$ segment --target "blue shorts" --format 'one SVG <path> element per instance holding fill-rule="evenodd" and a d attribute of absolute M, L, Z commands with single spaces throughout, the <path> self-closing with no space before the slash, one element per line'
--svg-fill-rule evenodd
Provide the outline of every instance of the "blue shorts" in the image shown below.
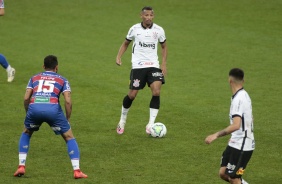
<path fill-rule="evenodd" d="M 56 135 L 62 134 L 66 132 L 71 128 L 69 123 L 64 114 L 64 113 L 59 104 L 30 104 L 28 109 L 24 123 L 25 127 L 29 130 L 36 131 L 38 131 L 43 122 L 46 122 L 52 129 Z"/>

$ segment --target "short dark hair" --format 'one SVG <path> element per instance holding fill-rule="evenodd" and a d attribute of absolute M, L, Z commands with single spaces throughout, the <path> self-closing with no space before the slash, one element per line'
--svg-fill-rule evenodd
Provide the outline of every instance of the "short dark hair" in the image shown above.
<path fill-rule="evenodd" d="M 153 11 L 153 8 L 150 6 L 146 6 L 144 7 L 143 7 L 141 11 L 143 12 L 145 10 L 149 10 Z"/>
<path fill-rule="evenodd" d="M 58 64 L 58 61 L 56 56 L 52 55 L 49 55 L 44 58 L 44 63 L 45 69 L 53 69 L 51 70 L 55 69 Z"/>
<path fill-rule="evenodd" d="M 229 75 L 229 76 L 233 77 L 237 80 L 242 81 L 244 78 L 244 71 L 242 69 L 238 68 L 234 68 L 230 70 Z"/>

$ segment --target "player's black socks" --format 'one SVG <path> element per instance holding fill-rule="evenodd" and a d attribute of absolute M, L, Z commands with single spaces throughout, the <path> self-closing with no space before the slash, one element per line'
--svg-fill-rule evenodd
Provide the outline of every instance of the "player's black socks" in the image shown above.
<path fill-rule="evenodd" d="M 126 95 L 123 100 L 123 107 L 127 109 L 131 107 L 130 106 L 132 105 L 133 100 L 130 99 L 128 95 Z"/>
<path fill-rule="evenodd" d="M 150 108 L 157 109 L 161 108 L 160 107 L 160 96 L 152 96 L 152 98 L 150 102 Z"/>

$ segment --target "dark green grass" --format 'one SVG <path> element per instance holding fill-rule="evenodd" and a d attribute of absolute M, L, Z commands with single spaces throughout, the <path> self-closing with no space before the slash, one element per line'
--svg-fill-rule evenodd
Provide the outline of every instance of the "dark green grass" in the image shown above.
<path fill-rule="evenodd" d="M 217 176 L 221 154 L 227 143 L 228 136 L 220 139 L 208 146 L 204 144 L 204 139 L 207 135 L 228 126 L 228 117 L 231 93 L 227 81 L 227 75 L 230 68 L 239 66 L 245 70 L 245 88 L 252 98 L 255 127 L 256 149 L 243 177 L 251 184 L 281 184 L 282 161 L 281 136 L 281 109 L 282 27 L 281 23 L 282 2 L 278 0 L 274 1 L 254 0 L 225 1 L 221 0 L 210 1 L 196 0 L 191 1 L 175 0 L 149 1 L 109 0 L 105 1 L 75 0 L 25 0 L 17 1 L 5 0 L 6 15 L 0 18 L 0 50 L 17 70 L 15 81 L 9 85 L 6 81 L 6 71 L 0 72 L 0 138 L 1 142 L 0 161 L 0 183 L 103 183 L 107 184 L 126 183 L 169 183 L 214 184 L 223 183 Z M 148 120 L 150 93 L 148 87 L 139 93 L 130 110 L 124 136 L 116 135 L 115 128 L 119 118 L 122 99 L 127 92 L 128 79 L 130 67 L 130 49 L 123 56 L 123 66 L 119 67 L 115 65 L 116 54 L 130 26 L 140 21 L 138 14 L 143 5 L 153 5 L 156 13 L 155 22 L 165 28 L 169 50 L 167 83 L 162 87 L 161 107 L 157 120 L 165 123 L 168 129 L 167 137 L 160 139 L 155 139 L 145 135 L 145 126 Z M 72 88 L 73 110 L 71 121 L 73 131 L 77 139 L 81 152 L 81 169 L 90 176 L 84 180 L 73 180 L 72 171 L 65 144 L 60 136 L 55 136 L 46 124 L 33 136 L 27 162 L 26 176 L 17 179 L 12 176 L 18 164 L 18 140 L 20 136 L 25 113 L 23 107 L 23 97 L 28 78 L 40 71 L 43 59 L 47 54 L 56 54 L 59 59 L 59 73 L 69 79 Z"/>

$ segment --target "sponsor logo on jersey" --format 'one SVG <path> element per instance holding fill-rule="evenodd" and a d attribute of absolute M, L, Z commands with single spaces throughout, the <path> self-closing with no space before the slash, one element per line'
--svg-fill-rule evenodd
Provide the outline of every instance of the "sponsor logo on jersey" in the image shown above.
<path fill-rule="evenodd" d="M 35 95 L 38 96 L 42 96 L 47 97 L 45 96 L 49 97 L 47 96 L 51 97 L 51 93 L 39 92 L 35 92 Z"/>
<path fill-rule="evenodd" d="M 132 80 L 134 81 L 133 84 L 134 87 L 139 87 L 140 85 L 140 80 L 136 79 Z"/>
<path fill-rule="evenodd" d="M 143 47 L 147 48 L 145 47 L 155 49 L 155 44 L 153 43 L 146 43 L 142 42 L 144 43 L 140 42 L 139 41 L 139 45 L 142 47 Z"/>
<path fill-rule="evenodd" d="M 154 64 L 154 62 L 139 62 L 138 65 L 143 66 L 143 65 L 150 66 Z"/>
<path fill-rule="evenodd" d="M 35 99 L 34 103 L 50 103 L 50 97 L 35 97 Z"/>

